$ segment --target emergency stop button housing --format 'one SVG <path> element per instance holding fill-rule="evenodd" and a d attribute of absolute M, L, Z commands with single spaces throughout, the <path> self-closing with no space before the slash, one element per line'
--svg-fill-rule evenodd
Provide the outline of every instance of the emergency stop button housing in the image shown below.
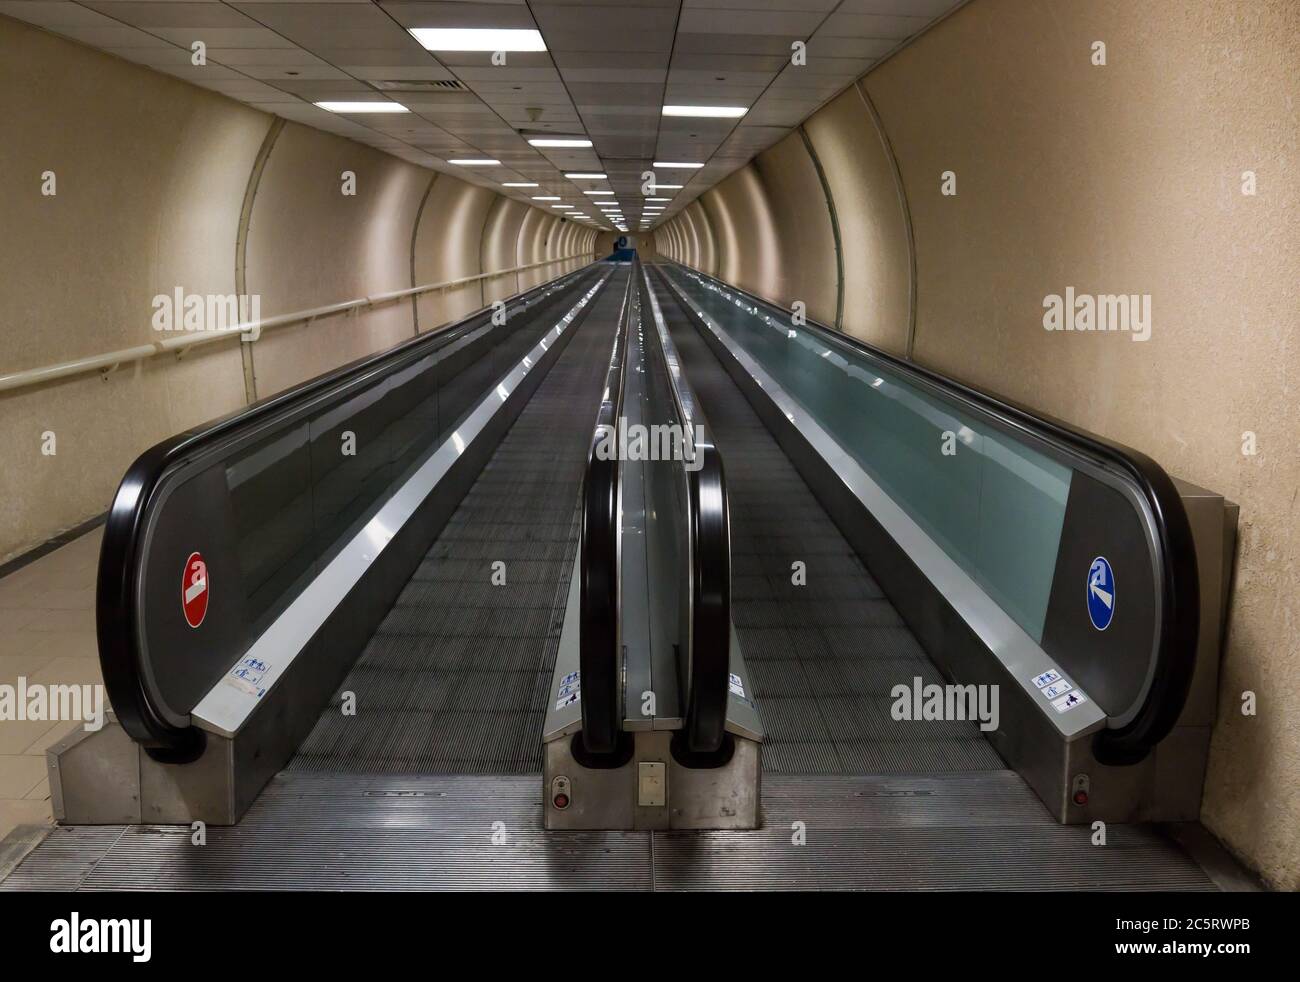
<path fill-rule="evenodd" d="M 563 775 L 557 775 L 552 779 L 550 791 L 550 802 L 553 807 L 561 811 L 568 808 L 572 801 L 571 786 L 569 778 Z"/>

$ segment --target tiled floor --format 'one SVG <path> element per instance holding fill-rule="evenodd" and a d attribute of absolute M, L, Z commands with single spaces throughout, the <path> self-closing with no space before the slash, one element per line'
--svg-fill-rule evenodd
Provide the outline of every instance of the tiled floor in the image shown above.
<path fill-rule="evenodd" d="M 98 684 L 102 682 L 95 639 L 94 594 L 101 527 L 0 579 L 0 684 L 16 686 L 21 676 L 31 684 Z M 0 721 L 0 841 L 18 825 L 52 821 L 44 750 L 80 724 L 75 722 Z"/>

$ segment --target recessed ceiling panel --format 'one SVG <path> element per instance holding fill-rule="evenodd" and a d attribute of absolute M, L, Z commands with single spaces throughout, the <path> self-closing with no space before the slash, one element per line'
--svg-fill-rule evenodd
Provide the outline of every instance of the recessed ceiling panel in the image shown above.
<path fill-rule="evenodd" d="M 0 0 L 0 15 L 11 16 L 283 117 L 355 139 L 402 158 L 498 190 L 502 181 L 534 181 L 572 204 L 587 206 L 603 199 L 584 195 L 586 189 L 613 189 L 632 222 L 641 216 L 641 174 L 656 160 L 700 161 L 699 170 L 659 170 L 659 181 L 685 186 L 681 191 L 664 189 L 672 213 L 780 139 L 889 52 L 958 4 L 955 0 L 623 0 L 266 0 Z M 424 50 L 409 28 L 540 30 L 545 51 L 494 53 Z M 398 101 L 412 113 L 344 115 L 318 109 L 313 101 Z M 745 108 L 740 118 L 664 117 L 663 105 Z M 586 136 L 591 148 L 536 148 L 527 143 L 527 135 Z M 490 157 L 503 163 L 490 169 L 447 165 L 447 158 Z M 206 45 L 207 65 L 193 66 L 190 46 L 197 40 Z M 570 181 L 565 172 L 604 172 L 605 181 Z M 807 64 L 791 64 L 792 44 L 807 42 Z M 503 189 L 531 205 L 529 189 Z"/>

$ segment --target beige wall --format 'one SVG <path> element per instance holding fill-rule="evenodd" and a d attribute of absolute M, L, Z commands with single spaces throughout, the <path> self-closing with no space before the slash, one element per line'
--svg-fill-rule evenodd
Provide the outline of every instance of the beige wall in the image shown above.
<path fill-rule="evenodd" d="M 825 174 L 837 214 L 845 266 L 842 328 L 848 333 L 896 354 L 906 354 L 910 298 L 910 266 L 904 213 L 888 151 L 859 91 L 855 86 L 832 101 L 804 125 Z"/>
<path fill-rule="evenodd" d="M 343 138 L 291 123 L 279 133 L 258 186 L 249 225 L 247 256 L 247 291 L 260 296 L 263 314 L 304 309 L 411 286 L 411 244 L 415 218 L 428 183 L 428 171 Z M 410 304 L 392 304 L 369 310 L 275 330 L 252 348 L 259 397 L 269 395 L 413 335 Z M 346 170 L 356 174 L 355 195 L 343 195 L 341 176 Z"/>
<path fill-rule="evenodd" d="M 1294 434 L 1300 407 L 1294 376 L 1300 364 L 1300 193 L 1296 136 L 1300 129 L 1300 7 L 1292 2 L 1110 0 L 1064 5 L 977 0 L 866 78 L 898 158 L 914 226 L 917 273 L 916 358 L 1145 451 L 1173 473 L 1226 494 L 1242 505 L 1237 577 L 1221 683 L 1220 713 L 1203 810 L 1205 823 L 1277 886 L 1300 889 L 1300 532 L 1295 505 L 1300 469 Z M 1152 294 L 1152 338 L 1140 344 L 1121 334 L 1048 333 L 1041 326 L 1043 297 L 1069 287 L 1088 293 Z M 939 195 L 939 174 L 946 169 L 957 173 L 957 197 Z M 1107 41 L 1107 66 L 1093 67 L 1087 55 L 1093 40 Z M 1259 696 L 1259 715 L 1243 718 L 1239 704 L 1247 688 Z M 1257 171 L 1259 194 L 1242 196 L 1241 174 Z M 1242 455 L 1242 432 L 1257 433 L 1259 455 Z"/>
<path fill-rule="evenodd" d="M 845 330 L 895 352 L 907 352 L 911 280 L 907 212 L 915 241 L 915 359 L 1140 449 L 1177 475 L 1221 492 L 1242 505 L 1237 560 L 1203 821 L 1276 888 L 1300 889 L 1300 511 L 1300 459 L 1293 436 L 1300 416 L 1300 185 L 1300 98 L 1300 6 L 1289 0 L 1146 0 L 1032 4 L 1017 0 L 974 0 L 865 76 L 865 93 L 881 117 L 878 128 L 863 93 L 849 88 L 804 124 L 830 184 L 845 247 Z M 720 252 L 720 276 L 783 304 L 797 291 L 826 300 L 828 285 L 781 251 L 797 282 L 763 264 L 756 242 L 773 220 L 781 245 L 796 241 L 790 202 L 775 199 L 807 193 L 806 182 L 779 192 L 769 151 L 702 197 Z M 1151 294 L 1152 339 L 1137 344 L 1126 334 L 1049 333 L 1041 327 L 1045 295 L 1078 292 Z M 684 261 L 687 224 L 678 216 L 657 238 L 660 249 Z M 1245 689 L 1258 695 L 1259 715 L 1245 718 L 1239 709 Z M 956 172 L 957 196 L 940 194 L 942 172 Z M 1090 64 L 1091 45 L 1106 42 L 1107 65 Z M 1242 171 L 1258 176 L 1257 195 L 1242 195 Z M 1256 433 L 1258 454 L 1242 455 L 1243 433 Z"/>
<path fill-rule="evenodd" d="M 773 224 L 780 237 L 780 260 L 773 279 L 768 282 L 767 293 L 788 309 L 797 299 L 805 303 L 807 316 L 833 326 L 836 320 L 837 278 L 836 255 L 829 211 L 815 165 L 800 135 L 796 131 L 755 159 L 753 166 L 767 195 Z"/>
<path fill-rule="evenodd" d="M 151 298 L 180 284 L 195 293 L 234 293 L 237 226 L 247 179 L 270 119 L 198 88 L 171 81 L 0 17 L 0 186 L 4 187 L 4 233 L 0 238 L 0 371 L 11 371 L 153 341 Z M 243 402 L 243 378 L 238 346 L 219 346 L 179 361 L 161 358 L 102 378 L 94 373 L 0 397 L 0 558 L 103 511 L 126 466 L 138 451 L 194 423 L 234 409 Z M 150 114 L 140 111 L 151 78 L 168 91 Z M 55 172 L 57 195 L 41 195 L 42 172 Z M 55 433 L 57 455 L 41 454 L 43 432 Z M 223 148 L 220 162 L 210 151 L 217 140 Z"/>
<path fill-rule="evenodd" d="M 241 208 L 273 117 L 195 87 L 0 16 L 0 181 L 5 189 L 5 234 L 0 237 L 1 374 L 154 342 L 152 298 L 161 293 L 235 294 Z M 447 175 L 437 175 L 343 138 L 291 123 L 276 134 L 253 198 L 245 250 L 247 292 L 260 295 L 262 316 L 559 257 L 592 248 L 593 229 L 554 234 L 557 218 Z M 95 373 L 0 395 L 0 562 L 105 509 L 125 469 L 137 454 L 165 437 L 240 407 L 248 399 L 239 344 L 221 343 L 193 351 L 182 360 L 166 355 L 102 377 Z M 406 302 L 269 333 L 253 347 L 257 395 L 267 395 L 413 334 L 413 303 Z M 481 307 L 485 302 L 576 268 L 571 263 L 545 266 L 518 279 L 513 274 L 419 299 L 419 327 L 425 331 Z M 56 172 L 57 195 L 41 195 L 42 172 Z M 340 193 L 344 169 L 357 174 L 356 196 Z M 55 433 L 57 454 L 41 454 L 44 432 Z"/>

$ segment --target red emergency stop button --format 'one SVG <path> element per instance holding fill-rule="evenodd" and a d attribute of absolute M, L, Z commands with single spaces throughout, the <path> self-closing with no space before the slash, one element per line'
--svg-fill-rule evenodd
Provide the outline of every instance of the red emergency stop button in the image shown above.
<path fill-rule="evenodd" d="M 1088 794 L 1086 790 L 1079 790 L 1074 793 L 1073 798 L 1074 803 L 1081 806 L 1088 804 Z"/>
<path fill-rule="evenodd" d="M 569 804 L 569 796 L 563 793 L 555 795 L 553 801 L 554 805 L 557 809 L 562 810 L 567 808 Z"/>

